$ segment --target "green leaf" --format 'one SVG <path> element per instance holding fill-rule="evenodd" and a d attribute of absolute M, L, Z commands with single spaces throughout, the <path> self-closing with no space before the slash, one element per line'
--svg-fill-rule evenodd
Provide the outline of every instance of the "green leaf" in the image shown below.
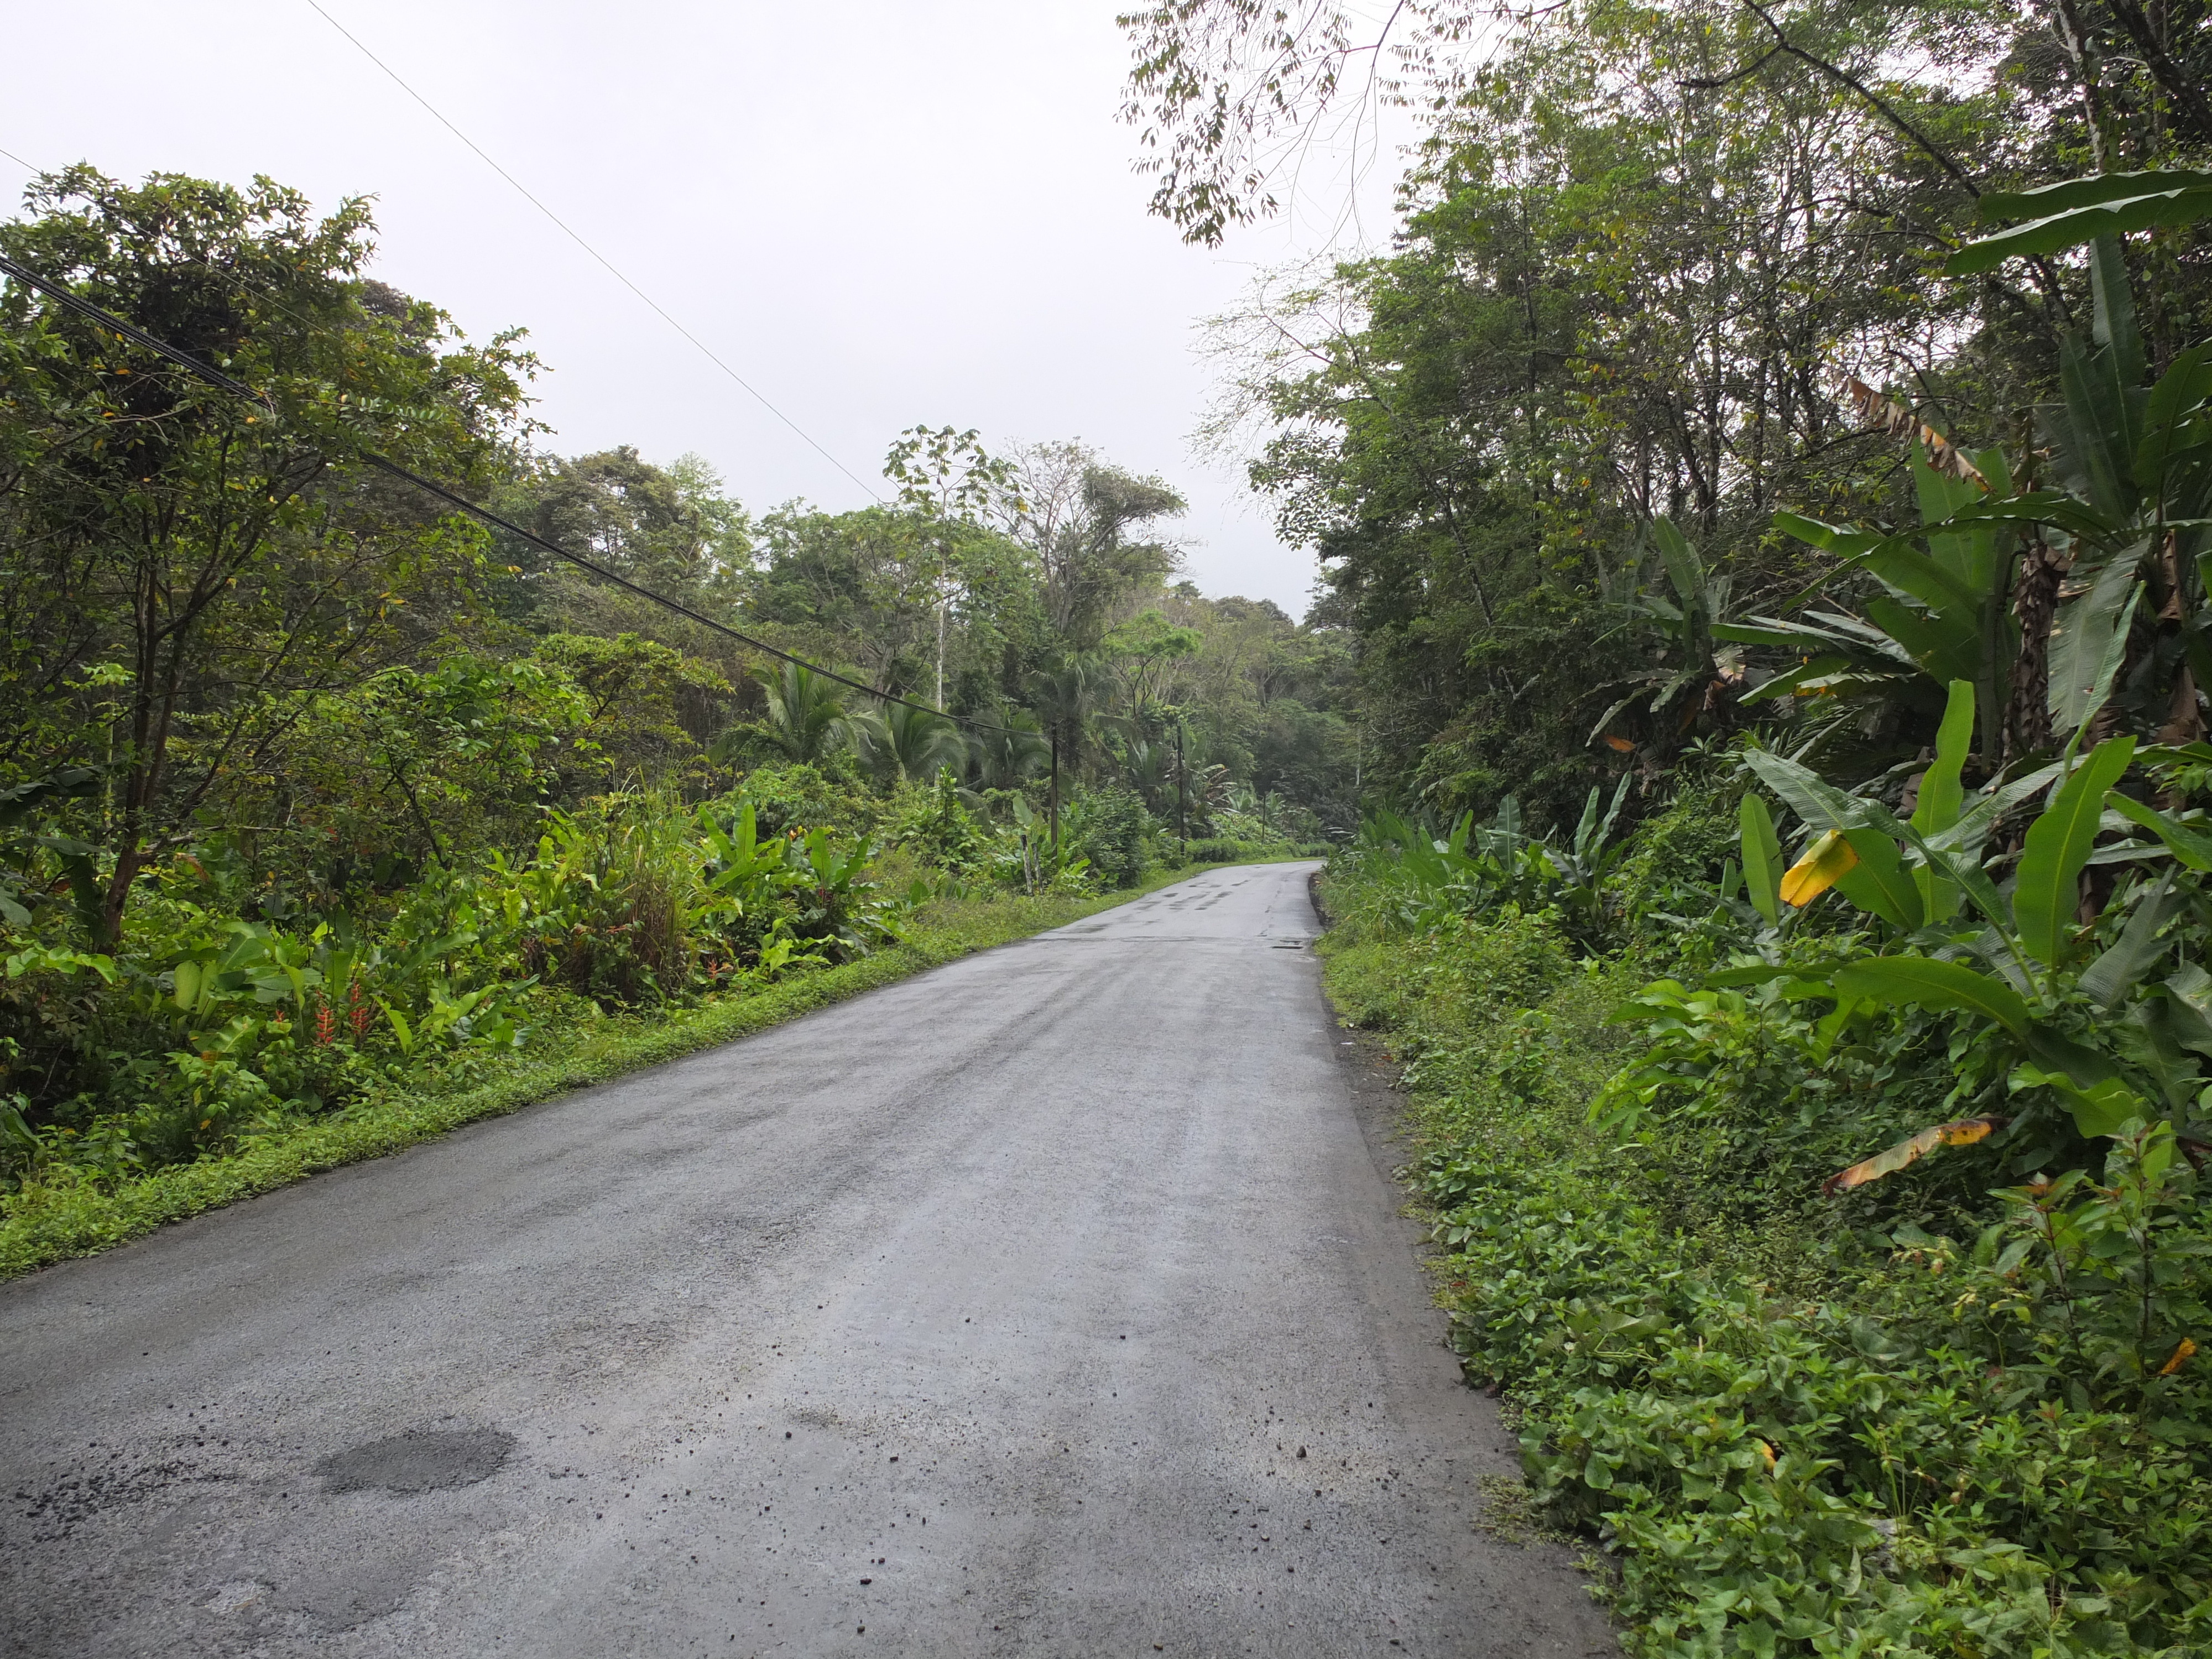
<path fill-rule="evenodd" d="M 1802 965 L 1757 963 L 1715 971 L 1700 976 L 1701 988 L 1739 988 L 1769 983 L 1775 980 L 1794 977 L 1807 971 Z"/>
<path fill-rule="evenodd" d="M 1922 775 L 1911 825 L 1923 835 L 1935 835 L 1958 823 L 1965 794 L 1960 780 L 1964 763 L 1970 752 L 1976 711 L 1976 693 L 1970 681 L 1954 680 L 1948 684 L 1947 706 L 1936 743 L 1936 759 Z"/>
<path fill-rule="evenodd" d="M 1776 513 L 1771 522 L 1777 529 L 1814 546 L 1847 556 L 1855 557 L 1881 546 L 1887 538 L 1872 533 L 1837 526 L 1785 509 Z"/>
<path fill-rule="evenodd" d="M 2062 962 L 2070 942 L 2079 902 L 2078 882 L 2100 827 L 2106 795 L 2126 770 L 2133 757 L 2135 740 L 2130 735 L 2101 743 L 2069 778 L 2053 803 L 2029 828 L 2017 871 L 2013 902 L 2015 928 L 2024 947 L 2039 961 L 2055 967 Z"/>
<path fill-rule="evenodd" d="M 1902 538 L 1885 542 L 1858 556 L 1857 562 L 1887 585 L 1918 600 L 1934 612 L 1967 622 L 1978 608 L 1979 596 L 1967 588 L 1958 576 Z"/>
<path fill-rule="evenodd" d="M 1984 220 L 2038 211 L 2043 216 L 2018 227 L 1967 243 L 1946 262 L 1945 273 L 1954 276 L 1990 270 L 2008 258 L 2057 253 L 2099 238 L 2158 227 L 2178 227 L 2193 222 L 2212 213 L 2212 175 L 2174 170 L 2168 172 L 2110 174 L 2047 188 L 2055 193 L 2077 188 L 2096 193 L 2091 200 L 2034 191 L 1988 195 L 1981 201 Z"/>
<path fill-rule="evenodd" d="M 1852 659 L 1838 654 L 1825 654 L 1815 657 L 1774 676 L 1739 698 L 1740 703 L 1747 705 L 1792 694 L 1802 685 L 1843 673 L 1853 668 Z"/>
<path fill-rule="evenodd" d="M 2080 208 L 2136 199 L 2158 192 L 2212 188 L 2212 172 L 2186 169 L 2160 169 L 2140 171 L 2101 173 L 2017 191 L 1988 191 L 1978 198 L 1978 212 L 1983 223 L 1994 223 L 2005 219 L 2039 218 Z"/>
<path fill-rule="evenodd" d="M 2124 653 L 2128 629 L 2140 591 L 2135 556 L 2122 554 L 2105 567 L 2088 592 L 2064 605 L 2054 621 L 2048 655 L 2048 706 L 2056 732 L 2063 736 L 2075 732 L 2102 707 Z"/>
<path fill-rule="evenodd" d="M 1955 678 L 1974 678 L 1981 666 L 1981 641 L 1978 629 L 1951 615 L 1918 611 L 1886 595 L 1874 595 L 1865 602 L 1866 615 L 1905 649 L 1913 662 L 1931 677 L 1942 683 Z"/>
<path fill-rule="evenodd" d="M 2029 1014 L 2027 1004 L 2015 992 L 1996 980 L 1959 963 L 1917 956 L 1866 957 L 1838 969 L 1832 977 L 1839 991 L 1854 999 L 1977 1014 L 2022 1037 L 2029 1031 Z"/>
<path fill-rule="evenodd" d="M 2114 1134 L 2131 1119 L 2151 1116 L 2143 1099 L 2117 1078 L 2108 1078 L 2085 1086 L 2067 1075 L 2024 1065 L 2014 1069 L 2010 1080 L 2013 1086 L 2048 1086 L 2068 1103 L 2080 1133 L 2092 1139 Z"/>
<path fill-rule="evenodd" d="M 1770 925 L 1778 922 L 1780 913 L 1778 893 L 1783 865 L 1782 850 L 1765 801 L 1754 793 L 1746 793 L 1740 807 L 1740 841 L 1744 875 L 1751 903 Z"/>
<path fill-rule="evenodd" d="M 411 1057 L 416 1040 L 414 1032 L 400 1012 L 380 997 L 377 1001 L 392 1027 L 403 1056 Z"/>
<path fill-rule="evenodd" d="M 1652 530 L 1662 562 L 1681 602 L 1686 617 L 1702 610 L 1705 590 L 1705 574 L 1701 562 L 1682 532 L 1670 520 L 1662 515 L 1653 521 Z"/>
<path fill-rule="evenodd" d="M 1807 767 L 1765 750 L 1751 750 L 1744 757 L 1746 765 L 1808 824 L 1822 829 L 1842 830 L 1863 823 L 1865 804 L 1834 787 Z"/>
<path fill-rule="evenodd" d="M 2208 1056 L 2212 1056 L 2212 976 L 2198 963 L 2185 963 L 2157 989 L 2167 1004 L 2175 1036 L 2182 1044 Z"/>
<path fill-rule="evenodd" d="M 2136 449 L 2132 470 L 2133 482 L 2153 499 L 2164 494 L 2169 460 L 2174 457 L 2176 439 L 2191 416 L 2198 411 L 2212 391 L 2212 343 L 2205 343 L 2180 353 L 2151 392 L 2144 410 L 2142 436 Z"/>
<path fill-rule="evenodd" d="M 2165 954 L 2166 947 L 2157 938 L 2176 906 L 2171 869 L 2158 887 L 2140 902 L 2129 919 L 2118 940 L 2100 955 L 2081 977 L 2079 989 L 2107 1009 L 2118 1003 Z"/>
<path fill-rule="evenodd" d="M 2083 1089 L 2092 1088 L 2104 1082 L 2121 1079 L 2120 1067 L 2107 1055 L 2078 1042 L 2039 1020 L 2030 1026 L 2024 1042 L 2029 1053 L 2045 1067 L 2062 1072 Z"/>
<path fill-rule="evenodd" d="M 2123 248 L 2116 236 L 2106 234 L 2097 237 L 2092 249 L 2093 338 L 2109 353 L 2112 374 L 2124 392 L 2138 387 L 2145 374 L 2145 362 Z M 2136 446 L 2131 425 L 2123 438 L 2122 453 L 2131 457 Z"/>
<path fill-rule="evenodd" d="M 2104 541 L 2118 533 L 2124 526 L 2080 498 L 2064 491 L 2050 490 L 2001 497 L 1983 497 L 1960 509 L 1940 525 L 1928 526 L 1929 532 L 1987 524 L 2046 525 L 2060 528 L 2071 536 L 2094 542 Z"/>
<path fill-rule="evenodd" d="M 1905 867 L 1895 841 L 1873 828 L 1861 827 L 1844 830 L 1844 836 L 1857 856 L 1857 864 L 1834 884 L 1849 901 L 1905 932 L 1920 927 L 1924 918 L 1919 886 Z"/>
<path fill-rule="evenodd" d="M 2170 1109 L 2185 1113 L 2204 1085 L 2201 1066 L 2189 1048 L 2188 1039 L 2194 1032 L 2184 1024 L 2181 1006 L 2158 995 L 2137 1000 L 2109 1029 L 2114 1043 L 2131 1064 L 2151 1077 Z"/>
<path fill-rule="evenodd" d="M 1946 711 L 1939 729 L 1935 760 L 1921 776 L 1911 827 L 1924 836 L 1937 834 L 1958 823 L 1964 799 L 1961 772 L 1972 743 L 1976 712 L 1975 686 L 1965 680 L 1954 680 L 1949 685 Z M 1931 921 L 1942 921 L 1952 915 L 1958 902 L 1958 887 L 1931 866 L 1923 866 L 1914 872 L 1925 917 Z"/>
<path fill-rule="evenodd" d="M 2184 866 L 2200 872 L 2212 870 L 2212 834 L 2182 823 L 2166 814 L 2115 790 L 2106 795 L 2106 807 L 2155 834 Z"/>

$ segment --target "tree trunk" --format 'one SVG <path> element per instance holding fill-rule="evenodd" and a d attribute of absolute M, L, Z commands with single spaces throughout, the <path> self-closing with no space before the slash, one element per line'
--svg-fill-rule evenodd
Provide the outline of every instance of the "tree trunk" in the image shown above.
<path fill-rule="evenodd" d="M 2032 541 L 2021 554 L 2014 606 L 2021 630 L 2021 649 L 2014 664 L 2004 720 L 2003 762 L 2008 764 L 2022 756 L 2051 749 L 2055 742 L 2048 706 L 2048 643 L 2063 564 L 2061 556 L 2038 541 Z"/>

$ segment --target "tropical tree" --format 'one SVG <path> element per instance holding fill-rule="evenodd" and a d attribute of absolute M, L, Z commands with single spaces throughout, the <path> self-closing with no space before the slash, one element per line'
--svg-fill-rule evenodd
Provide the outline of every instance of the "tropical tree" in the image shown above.
<path fill-rule="evenodd" d="M 851 724 L 862 757 L 880 778 L 894 784 L 932 780 L 945 769 L 964 775 L 969 755 L 968 741 L 957 723 L 946 717 L 902 702 L 892 702 L 855 717 Z"/>
<path fill-rule="evenodd" d="M 851 745 L 857 723 L 848 713 L 838 684 L 801 662 L 786 661 L 775 670 L 763 670 L 757 677 L 765 693 L 765 714 L 757 723 L 734 728 L 719 742 L 721 753 L 732 753 L 747 737 L 757 735 L 793 761 L 812 765 Z"/>
<path fill-rule="evenodd" d="M 128 187 L 82 166 L 41 179 L 27 194 L 36 216 L 0 226 L 0 251 L 23 267 L 253 386 L 260 402 L 234 397 L 17 281 L 0 293 L 5 395 L 0 398 L 0 520 L 11 568 L 0 592 L 1 769 L 16 783 L 82 768 L 98 772 L 103 787 L 72 824 L 100 852 L 95 933 L 112 945 L 142 872 L 190 836 L 194 815 L 219 799 L 227 778 L 262 769 L 283 746 L 303 694 L 364 678 L 461 620 L 485 550 L 479 533 L 368 471 L 362 459 L 373 451 L 462 487 L 489 481 L 516 433 L 530 362 L 507 337 L 470 347 L 441 312 L 362 278 L 374 225 L 360 199 L 318 221 L 304 198 L 264 180 L 246 191 L 170 173 Z"/>
<path fill-rule="evenodd" d="M 1014 453 L 1011 464 L 1014 492 L 1002 508 L 1009 532 L 1032 553 L 1040 566 L 1044 610 L 1054 635 L 1063 648 L 1080 652 L 1094 648 L 1111 622 L 1112 607 L 1124 595 L 1152 586 L 1177 568 L 1181 556 L 1172 544 L 1145 536 L 1160 520 L 1185 512 L 1183 497 L 1158 480 L 1136 477 L 1109 465 L 1085 445 L 1062 442 L 1039 444 Z"/>

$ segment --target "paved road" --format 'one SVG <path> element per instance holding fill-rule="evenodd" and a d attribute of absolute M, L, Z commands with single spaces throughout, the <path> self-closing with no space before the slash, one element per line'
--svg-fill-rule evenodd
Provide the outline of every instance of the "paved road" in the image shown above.
<path fill-rule="evenodd" d="M 1391 1189 L 1376 1169 L 1318 988 L 1303 866 L 1218 871 L 1057 933 L 966 960 L 744 1042 L 178 1226 L 128 1248 L 0 1288 L 0 1653 L 46 1656 L 392 1655 L 1578 1656 L 1612 1650 L 1602 1621 L 1555 1553 L 1502 1545 L 1473 1527 L 1481 1472 L 1509 1467 L 1489 1407 L 1457 1383 Z"/>

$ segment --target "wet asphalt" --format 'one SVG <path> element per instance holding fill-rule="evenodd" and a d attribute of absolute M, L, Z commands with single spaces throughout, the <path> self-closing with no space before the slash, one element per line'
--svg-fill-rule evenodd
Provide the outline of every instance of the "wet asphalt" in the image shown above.
<path fill-rule="evenodd" d="M 1320 993 L 1305 865 L 1215 871 L 1055 933 L 969 958 L 741 1042 L 300 1185 L 0 1288 L 0 1654 L 34 1656 L 362 1655 L 1590 1656 L 1614 1651 L 1605 1622 L 1562 1552 L 1504 1542 L 1477 1525 L 1485 1482 L 1514 1468 L 1492 1406 L 1461 1385 L 1392 1183 L 1388 1099 L 1334 1026 Z"/>

